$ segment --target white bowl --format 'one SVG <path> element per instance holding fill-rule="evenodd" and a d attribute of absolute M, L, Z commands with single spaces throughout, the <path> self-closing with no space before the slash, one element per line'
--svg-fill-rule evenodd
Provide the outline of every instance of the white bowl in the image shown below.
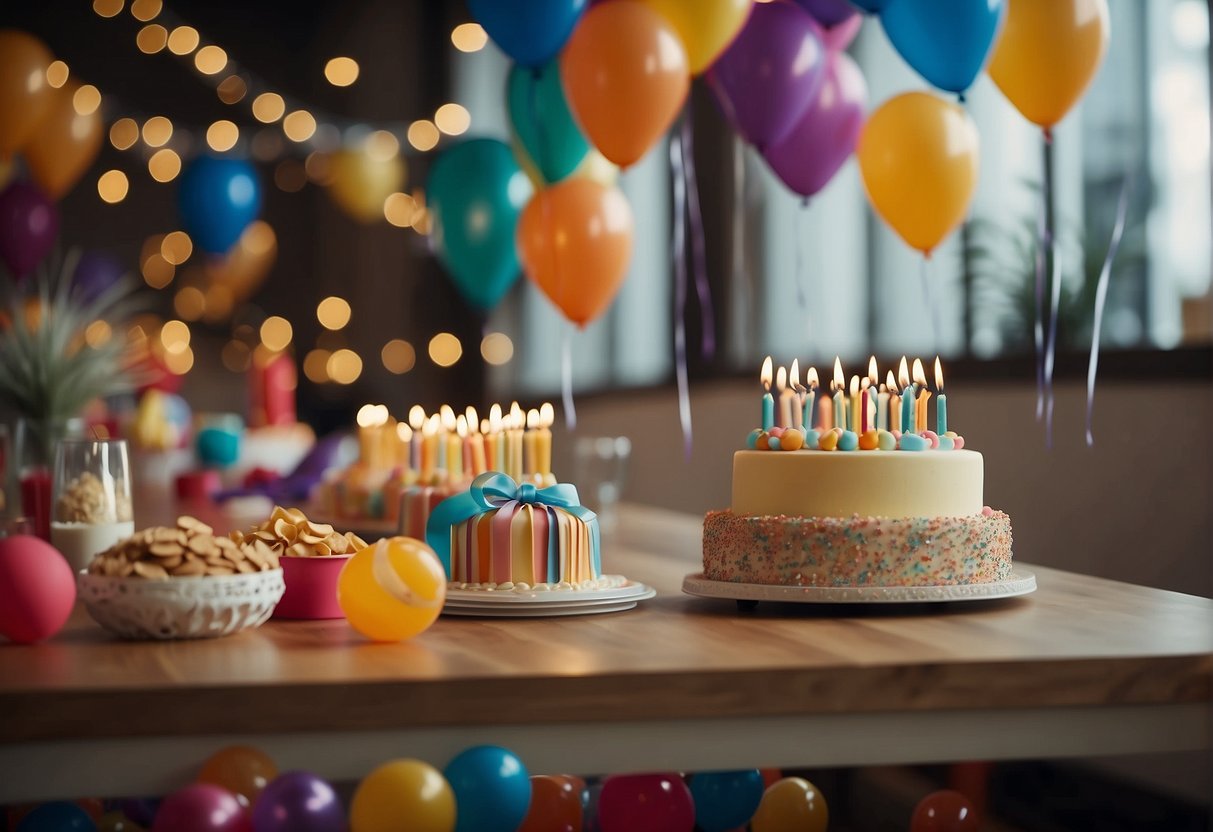
<path fill-rule="evenodd" d="M 269 618 L 285 589 L 282 569 L 226 576 L 176 577 L 164 580 L 96 575 L 81 572 L 78 577 L 79 596 L 95 621 L 119 636 L 135 639 L 182 639 L 226 636 L 259 625 Z"/>

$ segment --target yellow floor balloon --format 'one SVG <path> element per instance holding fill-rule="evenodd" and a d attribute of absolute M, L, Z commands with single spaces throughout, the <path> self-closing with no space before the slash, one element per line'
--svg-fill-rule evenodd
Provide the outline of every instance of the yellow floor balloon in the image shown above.
<path fill-rule="evenodd" d="M 447 579 L 444 569 L 433 550 L 419 540 L 403 537 L 394 537 L 371 545 L 355 554 L 342 569 L 338 581 L 338 601 L 350 625 L 368 638 L 382 642 L 397 642 L 414 637 L 430 627 L 441 612 L 445 599 Z"/>
<path fill-rule="evenodd" d="M 1004 28 L 994 48 L 987 71 L 1001 91 L 1026 118 L 1048 130 L 1062 119 L 1082 96 L 1102 62 L 1107 50 L 1110 26 L 1107 0 L 1008 0 Z"/>
<path fill-rule="evenodd" d="M 868 198 L 879 215 L 912 247 L 927 255 L 964 219 L 977 184 L 979 163 L 979 136 L 974 122 L 962 107 L 926 92 L 910 92 L 891 98 L 871 114 L 861 134 L 856 152 Z"/>
<path fill-rule="evenodd" d="M 765 792 L 759 807 L 751 821 L 751 832 L 826 832 L 828 825 L 828 809 L 825 799 L 814 785 L 803 778 L 786 777 L 771 785 Z"/>
<path fill-rule="evenodd" d="M 381 765 L 361 781 L 353 797 L 350 808 L 350 832 L 395 832 L 406 829 L 412 832 L 451 832 L 455 825 L 456 805 L 453 791 L 440 772 L 423 761 L 412 759 L 398 759 Z"/>
<path fill-rule="evenodd" d="M 687 52 L 689 68 L 693 75 L 699 75 L 708 69 L 737 36 L 746 23 L 752 7 L 752 0 L 697 0 L 693 3 L 686 0 L 642 0 L 665 17 L 677 33 Z"/>

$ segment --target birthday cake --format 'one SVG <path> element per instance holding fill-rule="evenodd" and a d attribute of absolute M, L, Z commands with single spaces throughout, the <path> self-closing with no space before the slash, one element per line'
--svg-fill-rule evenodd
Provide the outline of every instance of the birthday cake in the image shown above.
<path fill-rule="evenodd" d="M 887 385 L 853 383 L 848 397 L 836 366 L 834 396 L 817 401 L 815 386 L 801 388 L 795 375 L 790 389 L 781 373 L 780 426 L 774 425 L 772 397 L 764 396 L 764 426 L 749 435 L 746 448 L 734 454 L 731 508 L 707 513 L 704 523 L 703 549 L 704 577 L 710 580 L 813 587 L 949 585 L 997 582 L 1008 578 L 1012 566 L 1012 536 L 1009 516 L 984 505 L 982 455 L 964 448 L 963 438 L 946 429 L 946 403 L 937 361 L 937 432 L 925 429 L 929 392 L 917 361 L 914 383 L 908 380 L 903 358 L 901 387 L 890 377 Z M 764 367 L 764 386 L 769 387 L 769 364 Z"/>

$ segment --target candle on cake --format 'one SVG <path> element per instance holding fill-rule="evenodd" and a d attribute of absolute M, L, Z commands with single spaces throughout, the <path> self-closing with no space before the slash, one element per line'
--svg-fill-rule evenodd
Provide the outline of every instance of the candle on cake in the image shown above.
<path fill-rule="evenodd" d="M 395 431 L 397 443 L 397 466 L 401 471 L 408 472 L 412 466 L 412 444 L 413 432 L 409 424 L 405 422 L 398 422 L 395 427 Z"/>
<path fill-rule="evenodd" d="M 807 374 L 807 379 L 808 389 L 804 400 L 803 409 L 803 425 L 806 430 L 811 429 L 816 425 L 816 414 L 815 410 L 817 390 L 820 384 L 818 374 L 815 367 L 810 367 Z"/>
<path fill-rule="evenodd" d="M 502 409 L 500 404 L 494 403 L 491 407 L 488 422 L 488 429 L 486 433 L 486 449 L 490 470 L 505 472 L 505 453 L 502 432 Z"/>
<path fill-rule="evenodd" d="M 901 432 L 900 398 L 896 380 L 891 369 L 887 373 L 886 387 L 888 391 L 885 400 L 887 408 L 887 414 L 881 426 L 885 430 Z"/>
<path fill-rule="evenodd" d="M 901 404 L 900 431 L 907 433 L 914 432 L 915 427 L 915 391 L 910 378 L 906 357 L 903 355 L 900 362 L 898 372 L 899 383 L 903 389 L 901 396 Z"/>
<path fill-rule="evenodd" d="M 779 426 L 783 428 L 791 427 L 792 399 L 794 392 L 789 388 L 787 371 L 785 367 L 779 366 L 777 374 L 776 386 L 779 391 Z"/>
<path fill-rule="evenodd" d="M 836 356 L 834 367 L 834 378 L 832 383 L 833 397 L 834 425 L 842 430 L 846 430 L 848 426 L 848 417 L 845 393 L 845 387 L 846 381 L 839 358 Z"/>
<path fill-rule="evenodd" d="M 927 388 L 927 383 L 921 359 L 915 358 L 913 366 L 913 376 L 916 387 L 919 391 L 915 404 L 916 411 L 915 422 L 915 431 L 920 433 L 927 430 L 927 417 L 928 401 L 932 394 Z"/>
<path fill-rule="evenodd" d="M 868 398 L 865 410 L 867 425 L 867 429 L 877 429 L 881 427 L 879 423 L 879 399 L 878 395 L 880 386 L 877 363 L 874 354 L 869 361 L 867 381 L 866 385 Z"/>
<path fill-rule="evenodd" d="M 506 473 L 517 482 L 522 480 L 523 473 L 523 430 L 525 423 L 525 417 L 523 411 L 518 402 L 514 401 L 511 405 L 507 435 Z"/>
<path fill-rule="evenodd" d="M 372 468 L 378 448 L 378 439 L 376 431 L 377 413 L 375 406 L 371 404 L 365 404 L 358 411 L 356 415 L 356 422 L 358 429 L 359 452 L 360 462 Z"/>
<path fill-rule="evenodd" d="M 417 436 L 419 440 L 412 444 L 410 466 L 415 471 L 420 469 L 420 455 L 421 437 L 426 421 L 426 415 L 424 409 L 419 405 L 414 405 L 410 410 L 408 416 L 408 422 L 413 434 Z"/>
<path fill-rule="evenodd" d="M 537 472 L 544 486 L 555 484 L 551 469 L 552 449 L 552 437 L 551 428 L 554 423 L 554 408 L 550 402 L 546 402 L 541 405 L 539 413 L 539 427 L 537 433 L 537 449 L 538 457 Z"/>
<path fill-rule="evenodd" d="M 947 400 L 944 391 L 944 386 L 943 373 L 939 357 L 937 356 L 935 360 L 935 382 L 938 393 L 936 406 L 937 422 L 937 427 L 936 432 L 939 436 L 943 436 L 948 432 L 947 421 Z"/>
<path fill-rule="evenodd" d="M 452 408 L 444 403 L 440 409 L 444 451 L 440 452 L 440 457 L 444 462 L 444 466 L 447 473 L 448 479 L 458 479 L 462 474 L 462 441 L 457 432 L 457 419 Z"/>
<path fill-rule="evenodd" d="M 482 428 L 482 423 L 475 408 L 469 405 L 466 409 L 466 418 L 469 434 L 468 442 L 465 448 L 465 457 L 470 455 L 472 475 L 477 476 L 487 470 L 486 453 Z"/>
<path fill-rule="evenodd" d="M 764 389 L 764 393 L 761 402 L 761 426 L 763 431 L 770 431 L 774 425 L 774 400 L 770 391 L 773 374 L 773 365 L 772 358 L 768 355 L 764 360 L 760 373 L 760 381 Z"/>
<path fill-rule="evenodd" d="M 791 366 L 789 384 L 794 394 L 792 402 L 792 427 L 800 430 L 804 429 L 805 421 L 803 415 L 806 389 L 800 382 L 800 373 L 798 360 L 794 359 Z"/>
<path fill-rule="evenodd" d="M 852 375 L 850 385 L 848 428 L 855 433 L 860 433 L 862 430 L 862 420 L 863 416 L 862 412 L 861 389 L 859 377 L 856 375 Z"/>
<path fill-rule="evenodd" d="M 533 481 L 539 472 L 538 463 L 537 432 L 539 428 L 539 410 L 532 408 L 526 412 L 526 430 L 524 434 L 524 477 L 529 481 Z"/>
<path fill-rule="evenodd" d="M 432 483 L 435 476 L 439 445 L 440 417 L 436 414 L 433 414 L 424 422 L 420 453 L 420 481 L 426 484 Z"/>

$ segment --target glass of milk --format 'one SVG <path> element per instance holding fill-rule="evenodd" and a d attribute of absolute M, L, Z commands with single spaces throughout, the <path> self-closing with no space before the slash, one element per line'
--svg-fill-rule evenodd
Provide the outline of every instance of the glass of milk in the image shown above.
<path fill-rule="evenodd" d="M 126 442 L 122 440 L 61 440 L 57 449 L 53 483 L 53 510 L 51 526 L 51 544 L 65 556 L 75 572 L 86 568 L 94 556 L 133 534 L 130 473 Z"/>

